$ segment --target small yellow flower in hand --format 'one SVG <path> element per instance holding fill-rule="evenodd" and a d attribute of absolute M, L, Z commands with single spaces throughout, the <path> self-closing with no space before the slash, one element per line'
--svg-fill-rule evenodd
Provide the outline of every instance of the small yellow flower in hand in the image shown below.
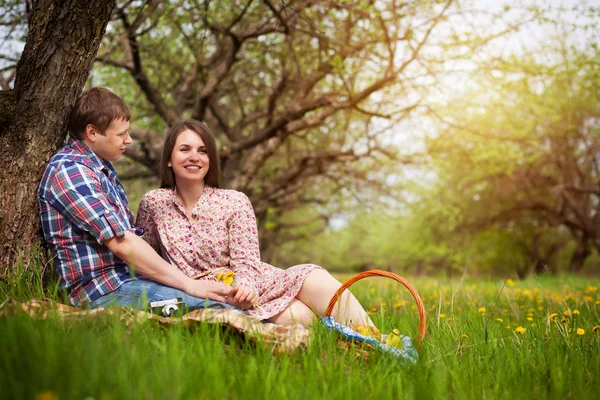
<path fill-rule="evenodd" d="M 226 273 L 219 273 L 216 278 L 218 283 L 219 282 L 223 282 L 226 286 L 227 285 L 231 286 L 233 284 L 234 280 L 234 272 L 230 271 Z"/>

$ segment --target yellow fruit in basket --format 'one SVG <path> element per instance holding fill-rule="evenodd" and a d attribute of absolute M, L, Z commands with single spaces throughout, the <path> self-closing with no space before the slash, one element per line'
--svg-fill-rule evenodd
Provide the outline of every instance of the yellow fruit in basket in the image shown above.
<path fill-rule="evenodd" d="M 400 336 L 400 331 L 396 328 L 394 328 L 386 338 L 385 341 L 386 344 L 397 348 L 402 349 L 403 345 L 402 340 Z"/>
<path fill-rule="evenodd" d="M 376 339 L 380 341 L 382 336 L 381 332 L 374 326 L 364 325 L 356 325 L 353 329 L 360 334 L 365 336 L 369 336 Z"/>

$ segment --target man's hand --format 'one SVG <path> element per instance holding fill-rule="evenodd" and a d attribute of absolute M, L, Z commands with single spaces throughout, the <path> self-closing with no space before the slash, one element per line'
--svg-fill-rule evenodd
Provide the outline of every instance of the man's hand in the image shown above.
<path fill-rule="evenodd" d="M 228 299 L 228 303 L 241 309 L 246 310 L 254 307 L 255 303 L 259 298 L 256 293 L 250 289 L 244 286 L 237 286 L 233 288 L 233 292 L 229 295 Z"/>
<path fill-rule="evenodd" d="M 195 280 L 190 279 L 189 284 L 186 288 L 185 292 L 193 297 L 206 298 L 234 305 L 231 300 L 235 294 L 235 289 L 230 286 L 223 284 L 225 283 L 218 282 Z"/>

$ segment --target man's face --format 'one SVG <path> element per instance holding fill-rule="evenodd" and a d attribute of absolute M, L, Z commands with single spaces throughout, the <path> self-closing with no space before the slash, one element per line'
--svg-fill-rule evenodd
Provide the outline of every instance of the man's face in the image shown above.
<path fill-rule="evenodd" d="M 93 152 L 100 158 L 111 162 L 119 160 L 128 145 L 132 143 L 132 139 L 129 133 L 129 121 L 125 121 L 124 119 L 114 119 L 109 125 L 103 135 L 94 128 L 92 135 L 88 135 L 88 140 L 93 143 L 88 143 Z"/>

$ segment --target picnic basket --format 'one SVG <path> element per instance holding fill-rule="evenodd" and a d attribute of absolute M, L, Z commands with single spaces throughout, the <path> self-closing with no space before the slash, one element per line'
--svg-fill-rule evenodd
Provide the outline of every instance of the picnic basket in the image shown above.
<path fill-rule="evenodd" d="M 377 270 L 371 270 L 369 271 L 361 272 L 348 280 L 340 287 L 331 299 L 325 313 L 325 317 L 330 317 L 334 307 L 344 291 L 353 284 L 358 281 L 370 277 L 384 277 L 392 279 L 400 283 L 407 288 L 415 300 L 419 314 L 420 321 L 419 328 L 419 333 L 416 342 L 416 346 L 418 349 L 426 333 L 426 315 L 423 303 L 416 289 L 405 279 L 389 271 Z"/>

